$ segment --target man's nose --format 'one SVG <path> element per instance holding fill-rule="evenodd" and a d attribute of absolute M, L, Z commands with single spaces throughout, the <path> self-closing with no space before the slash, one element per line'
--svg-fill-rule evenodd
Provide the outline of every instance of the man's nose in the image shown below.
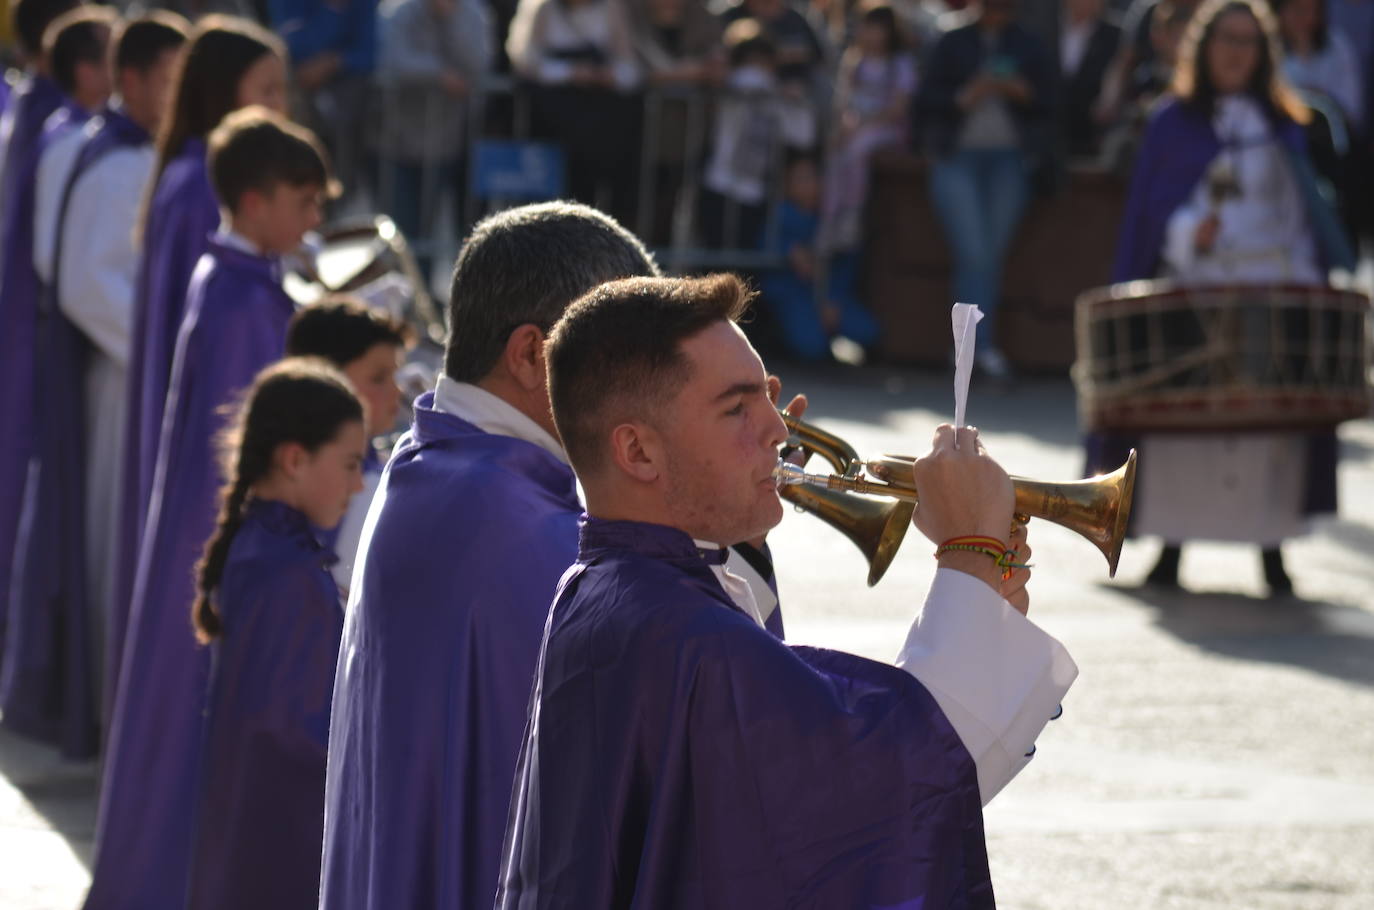
<path fill-rule="evenodd" d="M 774 448 L 780 447 L 786 440 L 790 434 L 779 410 L 770 403 L 767 406 L 769 417 L 766 427 L 768 446 Z"/>

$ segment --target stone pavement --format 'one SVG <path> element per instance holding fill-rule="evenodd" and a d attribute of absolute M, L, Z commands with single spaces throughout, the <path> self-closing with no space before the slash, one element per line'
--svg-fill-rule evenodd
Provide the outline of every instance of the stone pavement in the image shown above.
<path fill-rule="evenodd" d="M 1095 548 L 1063 529 L 1036 521 L 1031 530 L 1036 566 L 1031 617 L 1066 644 L 1081 669 L 1062 716 L 1041 735 L 1036 760 L 987 809 L 989 855 L 1000 906 L 1009 910 L 1177 908 L 1241 908 L 1259 910 L 1366 910 L 1374 906 L 1374 514 L 1374 420 L 1342 427 L 1341 514 L 1285 548 L 1299 598 L 1265 600 L 1257 553 L 1244 546 L 1205 544 L 1188 548 L 1181 572 L 1189 593 L 1167 595 L 1137 586 L 1158 551 L 1154 540 L 1128 543 L 1114 582 Z M 933 571 L 930 547 L 914 530 L 881 585 L 867 590 L 863 560 L 849 542 L 811 516 L 789 514 L 773 536 L 790 639 L 852 650 L 881 660 L 894 657 Z M 46 750 L 0 735 L 0 908 L 75 908 L 86 883 L 95 798 L 94 767 L 64 765 Z M 784 390 L 809 393 L 815 422 L 847 438 L 861 453 L 920 452 L 952 407 L 947 375 L 874 369 L 854 371 L 788 371 Z M 1005 395 L 975 387 L 968 414 L 994 453 L 1011 472 L 1044 479 L 1071 479 L 1081 467 L 1072 389 L 1065 380 L 1031 380 Z"/>

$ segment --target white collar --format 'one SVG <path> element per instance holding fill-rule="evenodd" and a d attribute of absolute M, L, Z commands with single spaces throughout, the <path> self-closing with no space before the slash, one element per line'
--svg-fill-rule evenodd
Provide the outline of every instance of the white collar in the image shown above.
<path fill-rule="evenodd" d="M 440 411 L 467 421 L 487 433 L 517 438 L 538 446 L 553 455 L 565 464 L 570 464 L 567 454 L 557 439 L 532 419 L 503 399 L 473 384 L 456 381 L 441 373 L 436 386 L 434 396 L 434 407 Z"/>
<path fill-rule="evenodd" d="M 765 627 L 765 619 L 752 585 L 747 579 L 733 572 L 724 564 L 711 563 L 710 568 L 726 593 L 735 604 L 761 628 Z M 694 539 L 694 543 L 699 549 L 709 551 L 725 549 L 716 543 Z M 729 559 L 736 559 L 736 553 L 732 548 L 729 552 Z"/>
<path fill-rule="evenodd" d="M 216 235 L 216 239 L 223 244 L 244 253 L 261 257 L 266 255 L 257 245 L 240 233 L 232 229 L 228 223 L 223 223 Z"/>

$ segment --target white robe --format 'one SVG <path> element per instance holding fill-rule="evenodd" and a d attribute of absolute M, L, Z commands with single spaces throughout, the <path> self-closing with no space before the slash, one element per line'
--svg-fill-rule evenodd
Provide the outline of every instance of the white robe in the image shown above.
<path fill-rule="evenodd" d="M 56 244 L 56 229 L 61 199 L 87 131 L 77 124 L 69 124 L 67 129 L 51 141 L 40 157 L 36 176 L 33 245 L 34 265 L 40 279 L 45 286 L 50 285 L 53 275 L 53 260 Z"/>
<path fill-rule="evenodd" d="M 88 591 L 99 642 L 103 642 L 104 610 L 112 596 L 116 550 L 118 496 L 123 444 L 126 380 L 133 323 L 134 290 L 139 256 L 134 240 L 135 221 L 156 157 L 151 144 L 112 149 L 80 176 L 73 186 L 62 228 L 61 261 L 58 265 L 58 304 L 63 313 L 89 340 L 92 348 L 85 375 L 86 413 L 86 529 Z M 103 655 L 103 644 L 93 652 Z"/>
<path fill-rule="evenodd" d="M 1241 191 L 1216 205 L 1210 199 L 1206 174 L 1188 199 L 1168 220 L 1164 252 L 1165 274 L 1182 285 L 1298 283 L 1323 286 L 1315 239 L 1302 195 L 1281 148 L 1258 104 L 1246 97 L 1219 98 L 1214 123 L 1218 137 L 1234 146 L 1223 151 L 1212 167 L 1229 166 Z M 1142 442 L 1141 482 L 1135 518 L 1138 533 L 1160 536 L 1172 544 L 1197 539 L 1253 542 L 1270 548 L 1304 530 L 1302 511 L 1306 472 L 1306 443 L 1302 436 L 1290 433 L 1147 434 Z M 1193 242 L 1198 224 L 1215 208 L 1220 224 L 1217 240 L 1209 253 L 1198 253 Z"/>

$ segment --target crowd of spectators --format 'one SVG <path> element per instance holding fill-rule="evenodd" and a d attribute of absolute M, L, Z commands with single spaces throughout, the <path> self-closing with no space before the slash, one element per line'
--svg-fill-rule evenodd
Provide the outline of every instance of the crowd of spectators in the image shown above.
<path fill-rule="evenodd" d="M 1074 162 L 1128 173 L 1149 112 L 1169 86 L 1176 51 L 1198 0 L 729 0 L 453 0 L 173 0 L 191 14 L 211 5 L 259 18 L 282 37 L 291 57 L 294 114 L 326 140 L 347 192 L 392 215 L 405 234 L 422 240 L 434 234 L 441 209 L 470 217 L 469 140 L 485 136 L 537 141 L 562 151 L 564 195 L 600 205 L 658 246 L 692 247 L 707 265 L 739 262 L 705 252 L 762 252 L 818 290 L 815 316 L 833 332 L 841 305 L 827 298 L 831 258 L 842 276 L 861 251 L 870 158 L 884 148 L 908 149 L 930 161 L 930 197 L 951 249 L 955 295 L 995 315 L 1000 266 L 1028 200 L 1055 187 Z M 1271 0 L 1282 35 L 1283 71 L 1317 115 L 1307 129 L 1316 168 L 1345 206 L 1346 227 L 1357 233 L 1364 213 L 1374 55 L 1374 0 Z M 814 275 L 777 244 L 788 166 L 798 155 L 818 169 L 817 225 L 807 253 L 819 262 Z M 985 370 L 1001 370 L 998 353 L 985 343 Z M 995 317 L 979 325 L 983 342 L 994 336 Z"/>

